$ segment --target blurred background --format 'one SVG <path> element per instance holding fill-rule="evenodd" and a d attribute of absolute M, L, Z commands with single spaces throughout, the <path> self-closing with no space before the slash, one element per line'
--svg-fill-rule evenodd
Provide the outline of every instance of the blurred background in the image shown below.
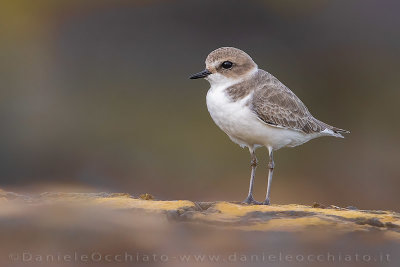
<path fill-rule="evenodd" d="M 136 195 L 147 191 L 160 199 L 187 199 L 200 201 L 223 200 L 241 201 L 246 197 L 250 173 L 250 159 L 248 151 L 236 145 L 214 124 L 207 111 L 205 98 L 209 85 L 206 81 L 190 81 L 187 76 L 203 69 L 205 59 L 209 52 L 221 46 L 233 46 L 248 52 L 262 69 L 268 70 L 295 92 L 319 120 L 352 131 L 345 139 L 321 138 L 294 149 L 282 149 L 275 154 L 276 166 L 272 189 L 272 203 L 294 203 L 310 204 L 314 202 L 370 209 L 391 209 L 399 211 L 400 164 L 399 121 L 400 18 L 398 1 L 359 0 L 255 1 L 154 1 L 103 0 L 89 1 L 16 0 L 2 2 L 0 10 L 0 121 L 0 187 L 17 191 L 41 191 L 51 190 L 127 192 Z M 259 201 L 264 198 L 267 170 L 267 152 L 260 148 L 257 152 L 260 163 L 256 176 L 255 195 Z"/>

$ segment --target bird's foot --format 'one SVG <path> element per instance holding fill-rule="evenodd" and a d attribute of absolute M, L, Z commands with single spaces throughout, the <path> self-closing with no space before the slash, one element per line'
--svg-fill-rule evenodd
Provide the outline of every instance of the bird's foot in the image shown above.
<path fill-rule="evenodd" d="M 270 199 L 268 198 L 266 199 L 260 204 L 265 205 L 270 205 Z"/>
<path fill-rule="evenodd" d="M 250 195 L 250 196 L 247 197 L 242 203 L 242 204 L 246 204 L 251 205 L 249 204 L 255 205 L 259 205 L 263 203 L 257 201 L 253 198 L 254 197 Z"/>

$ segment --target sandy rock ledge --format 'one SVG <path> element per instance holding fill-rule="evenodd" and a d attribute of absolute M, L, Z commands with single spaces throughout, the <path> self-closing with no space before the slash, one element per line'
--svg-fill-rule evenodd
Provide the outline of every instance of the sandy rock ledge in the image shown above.
<path fill-rule="evenodd" d="M 256 205 L 244 205 L 239 203 L 221 202 L 194 202 L 186 200 L 163 201 L 138 199 L 128 194 L 122 193 L 50 193 L 46 192 L 36 196 L 28 196 L 10 192 L 0 191 L 0 216 L 6 216 L 13 213 L 18 213 L 18 208 L 22 211 L 26 209 L 43 209 L 44 207 L 67 206 L 71 208 L 88 208 L 93 210 L 100 209 L 111 211 L 123 211 L 134 214 L 139 213 L 158 215 L 172 221 L 202 224 L 207 226 L 246 231 L 283 231 L 294 232 L 312 228 L 326 230 L 331 230 L 335 232 L 376 231 L 383 231 L 389 238 L 400 239 L 400 214 L 392 211 L 358 210 L 353 207 L 347 208 L 342 208 L 334 206 L 319 208 L 321 205 L 316 204 L 309 206 L 292 204 L 288 205 L 272 205 L 268 206 Z"/>
<path fill-rule="evenodd" d="M 186 200 L 163 201 L 154 199 L 148 194 L 135 198 L 129 194 L 119 193 L 44 193 L 37 195 L 31 195 L 0 191 L 0 266 L 48 266 L 54 266 L 55 262 L 21 262 L 22 254 L 27 252 L 33 255 L 85 255 L 89 257 L 95 252 L 102 255 L 140 255 L 123 263 L 117 262 L 113 265 L 107 262 L 57 261 L 58 266 L 139 266 L 189 266 L 179 261 L 180 255 L 218 255 L 225 260 L 229 259 L 229 255 L 274 255 L 275 258 L 284 255 L 334 255 L 337 259 L 343 254 L 357 255 L 361 253 L 379 260 L 384 255 L 389 255 L 391 266 L 399 266 L 400 260 L 397 253 L 400 249 L 400 214 L 392 211 L 358 210 L 354 207 L 344 208 L 333 206 L 326 207 L 316 204 L 312 206 L 298 205 L 279 205 L 263 206 L 224 202 L 194 202 Z M 154 254 L 170 256 L 168 263 L 152 262 L 144 262 L 141 257 Z M 307 266 L 332 266 L 332 262 L 308 262 Z M 207 262 L 199 266 L 224 266 L 219 262 Z M 247 266 L 248 262 L 236 262 L 233 266 Z M 255 266 L 265 266 L 266 262 L 255 262 Z M 279 266 L 292 266 L 287 262 L 279 262 Z"/>

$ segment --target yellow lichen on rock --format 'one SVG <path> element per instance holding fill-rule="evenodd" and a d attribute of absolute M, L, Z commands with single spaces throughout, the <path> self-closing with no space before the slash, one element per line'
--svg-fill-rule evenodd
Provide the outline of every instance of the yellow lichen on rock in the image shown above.
<path fill-rule="evenodd" d="M 288 205 L 271 205 L 267 206 L 259 205 L 245 205 L 226 202 L 218 202 L 213 205 L 205 212 L 193 214 L 192 221 L 201 221 L 210 225 L 214 225 L 220 227 L 244 230 L 249 231 L 280 231 L 299 232 L 308 229 L 320 229 L 325 231 L 340 232 L 368 231 L 374 229 L 387 230 L 395 233 L 390 237 L 395 238 L 397 232 L 400 228 L 399 217 L 397 213 L 386 211 L 374 211 L 352 210 L 337 207 L 335 208 L 313 208 L 309 206 L 292 204 Z"/>
<path fill-rule="evenodd" d="M 137 199 L 121 197 L 115 197 L 113 198 L 100 198 L 94 199 L 94 202 L 98 204 L 104 205 L 108 207 L 119 208 L 134 208 L 147 210 L 152 211 L 161 211 L 176 210 L 182 208 L 190 207 L 194 207 L 195 205 L 193 202 L 185 200 L 167 201 L 156 201 Z"/>
<path fill-rule="evenodd" d="M 393 222 L 393 216 L 391 216 L 390 212 L 384 211 L 377 213 L 370 213 L 357 210 L 337 209 L 329 209 L 313 208 L 309 206 L 293 204 L 285 205 L 247 205 L 235 204 L 227 202 L 221 202 L 216 204 L 214 208 L 218 210 L 222 213 L 232 216 L 242 216 L 249 212 L 260 211 L 260 212 L 295 211 L 307 212 L 328 215 L 338 216 L 346 218 L 356 218 L 360 217 L 371 218 L 378 218 L 387 221 Z"/>
<path fill-rule="evenodd" d="M 144 194 L 139 195 L 139 199 L 146 200 L 154 200 L 154 196 L 150 194 L 146 193 Z"/>

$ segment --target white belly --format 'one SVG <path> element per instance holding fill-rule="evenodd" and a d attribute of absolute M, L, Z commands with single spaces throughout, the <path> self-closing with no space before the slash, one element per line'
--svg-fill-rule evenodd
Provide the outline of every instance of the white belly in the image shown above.
<path fill-rule="evenodd" d="M 262 122 L 250 108 L 248 103 L 252 96 L 251 94 L 240 100 L 233 102 L 226 94 L 224 90 L 226 88 L 215 87 L 211 87 L 207 94 L 206 98 L 208 111 L 214 121 L 231 139 L 233 141 L 241 146 L 246 146 L 250 148 L 261 146 L 270 147 L 276 150 L 285 146 L 296 146 L 308 141 L 315 137 L 312 135 L 307 135 L 299 131 L 275 127 Z"/>

